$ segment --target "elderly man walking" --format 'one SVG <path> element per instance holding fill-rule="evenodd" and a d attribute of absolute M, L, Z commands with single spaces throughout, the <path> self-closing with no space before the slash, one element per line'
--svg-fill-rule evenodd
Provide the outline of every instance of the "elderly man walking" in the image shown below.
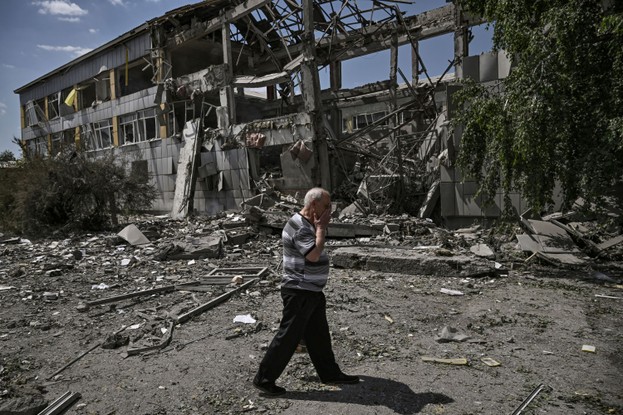
<path fill-rule="evenodd" d="M 283 311 L 279 330 L 270 344 L 253 381 L 254 386 L 267 395 L 274 396 L 286 393 L 285 389 L 274 384 L 290 360 L 300 340 L 304 339 L 311 360 L 322 382 L 333 384 L 353 384 L 359 382 L 359 377 L 343 374 L 335 360 L 326 315 L 326 302 L 323 289 L 327 282 L 329 271 L 329 257 L 324 249 L 326 232 L 331 216 L 331 202 L 329 193 L 321 188 L 313 188 L 306 193 L 302 210 L 291 217 L 282 232 L 283 252 L 283 276 L 281 284 L 281 295 L 283 302 Z"/>

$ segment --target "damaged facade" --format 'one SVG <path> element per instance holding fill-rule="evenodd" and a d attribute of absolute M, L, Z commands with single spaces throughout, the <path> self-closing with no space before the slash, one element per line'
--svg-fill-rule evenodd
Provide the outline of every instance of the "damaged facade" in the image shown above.
<path fill-rule="evenodd" d="M 423 217 L 435 217 L 451 225 L 476 217 L 499 216 L 502 201 L 485 210 L 474 196 L 476 183 L 464 182 L 453 166 L 459 136 L 448 129 L 456 78 L 470 77 L 482 82 L 495 82 L 509 73 L 510 65 L 502 53 L 468 56 L 469 27 L 483 22 L 467 15 L 452 3 L 411 17 L 400 11 L 396 2 L 256 0 L 236 1 L 208 0 L 170 11 L 16 90 L 22 109 L 22 139 L 28 154 L 53 155 L 65 146 L 78 146 L 96 156 L 109 151 L 128 161 L 133 171 L 148 176 L 160 192 L 151 209 L 181 217 L 191 211 L 211 213 L 238 208 L 242 202 L 269 188 L 293 194 L 319 184 L 345 199 L 357 200 L 357 209 L 379 212 L 392 207 L 408 208 Z M 388 80 L 348 89 L 342 87 L 342 61 L 389 49 Z M 418 52 L 418 41 L 453 33 L 455 58 L 441 77 L 431 78 Z M 408 80 L 398 66 L 398 48 L 404 45 L 410 46 L 413 76 Z M 320 88 L 319 71 L 328 68 L 330 85 L 325 91 Z M 512 198 L 516 209 L 523 212 L 519 196 Z"/>

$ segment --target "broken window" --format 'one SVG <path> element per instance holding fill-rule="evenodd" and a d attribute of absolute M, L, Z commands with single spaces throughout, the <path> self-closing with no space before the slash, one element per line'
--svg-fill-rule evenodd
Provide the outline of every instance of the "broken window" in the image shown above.
<path fill-rule="evenodd" d="M 90 151 L 108 148 L 112 146 L 112 121 L 109 119 L 87 125 L 81 126 L 81 139 L 87 151 Z"/>
<path fill-rule="evenodd" d="M 60 95 L 59 106 L 59 115 L 64 116 L 75 112 L 73 104 L 73 98 L 71 98 L 72 92 L 75 89 L 71 87 L 65 89 L 61 91 Z M 74 96 L 77 92 L 73 92 Z"/>
<path fill-rule="evenodd" d="M 75 133 L 73 129 L 69 129 L 58 133 L 52 134 L 52 145 L 51 154 L 57 154 L 66 148 L 73 145 L 75 141 L 74 137 Z"/>
<path fill-rule="evenodd" d="M 154 73 L 151 65 L 145 65 L 145 60 L 141 59 L 136 61 L 129 63 L 127 67 L 127 78 L 126 75 L 126 65 L 122 65 L 115 70 L 118 82 L 116 83 L 117 87 L 118 96 L 125 96 L 154 86 L 152 79 Z"/>
<path fill-rule="evenodd" d="M 158 138 L 156 114 L 156 110 L 157 109 L 153 108 L 137 112 L 139 117 L 138 122 L 139 129 L 140 141 L 145 141 L 152 140 Z"/>
<path fill-rule="evenodd" d="M 40 101 L 30 101 L 25 105 L 24 110 L 25 120 L 26 126 L 31 126 L 38 125 L 39 123 L 47 121 L 45 114 L 40 104 Z"/>
<path fill-rule="evenodd" d="M 387 116 L 387 111 L 380 111 L 372 113 L 367 113 L 359 114 L 355 116 L 348 116 L 342 119 L 342 132 L 347 133 L 351 133 L 356 130 L 362 129 L 368 126 L 376 123 L 377 126 L 388 125 L 388 119 L 383 120 L 383 118 Z"/>
<path fill-rule="evenodd" d="M 179 128 L 177 119 L 176 119 L 174 110 L 171 110 L 168 114 L 168 120 L 167 118 L 168 128 L 168 132 L 169 136 L 175 135 L 177 133 L 181 131 Z"/>
<path fill-rule="evenodd" d="M 79 127 L 80 129 L 80 143 L 83 149 L 88 151 L 94 149 L 93 136 L 93 131 L 89 123 Z"/>
<path fill-rule="evenodd" d="M 99 148 L 107 148 L 112 146 L 112 124 L 111 120 L 103 120 L 94 124 L 94 135 Z"/>
<path fill-rule="evenodd" d="M 138 142 L 147 141 L 159 138 L 159 127 L 160 125 L 157 119 L 156 108 L 151 108 L 145 110 L 139 111 L 135 113 L 119 116 L 119 145 L 123 145 Z"/>
<path fill-rule="evenodd" d="M 111 96 L 110 91 L 110 77 L 103 77 L 101 78 L 95 78 L 95 86 L 96 102 L 101 102 L 109 100 Z"/>
<path fill-rule="evenodd" d="M 78 110 L 94 106 L 96 103 L 96 99 L 95 84 L 93 83 L 83 85 L 79 86 L 78 91 L 79 89 Z"/>
<path fill-rule="evenodd" d="M 119 117 L 119 145 L 129 144 L 135 142 L 135 132 L 138 118 L 136 114 L 127 114 Z"/>
<path fill-rule="evenodd" d="M 47 156 L 48 152 L 48 142 L 47 137 L 38 137 L 27 141 L 26 145 L 28 157 L 43 157 Z"/>
<path fill-rule="evenodd" d="M 60 96 L 60 92 L 58 92 L 48 96 L 48 119 L 53 119 L 57 118 L 60 114 L 59 105 Z"/>

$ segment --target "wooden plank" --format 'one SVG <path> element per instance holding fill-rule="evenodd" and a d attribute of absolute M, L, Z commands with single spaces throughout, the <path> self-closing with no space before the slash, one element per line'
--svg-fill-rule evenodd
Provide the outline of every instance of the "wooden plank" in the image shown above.
<path fill-rule="evenodd" d="M 170 285 L 162 287 L 125 294 L 86 302 L 86 305 L 90 307 L 92 306 L 115 302 L 135 297 L 155 294 L 162 293 L 171 292 L 175 290 L 176 285 Z"/>
<path fill-rule="evenodd" d="M 193 317 L 202 313 L 214 307 L 230 298 L 235 293 L 242 290 L 255 283 L 260 279 L 256 278 L 230 291 L 206 303 L 199 306 L 180 316 L 178 316 L 177 321 L 178 324 L 184 323 Z"/>
<path fill-rule="evenodd" d="M 239 275 L 244 274 L 251 275 L 255 277 L 261 277 L 268 269 L 268 267 L 243 267 L 239 268 L 215 268 L 211 270 L 208 276 L 214 276 L 219 275 L 216 273 L 223 273 L 229 275 Z"/>
<path fill-rule="evenodd" d="M 620 244 L 623 240 L 623 235 L 619 235 L 619 236 L 612 238 L 597 245 L 597 250 L 601 251 L 605 250 L 613 246 Z"/>

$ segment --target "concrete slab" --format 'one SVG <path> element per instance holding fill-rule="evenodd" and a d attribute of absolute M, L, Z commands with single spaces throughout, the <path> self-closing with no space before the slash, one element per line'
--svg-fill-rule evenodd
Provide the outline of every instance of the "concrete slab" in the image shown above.
<path fill-rule="evenodd" d="M 436 256 L 430 253 L 423 253 L 408 249 L 404 249 L 365 247 L 346 247 L 336 249 L 331 255 L 333 265 L 337 268 L 350 268 L 415 275 L 434 275 L 448 277 L 491 274 L 495 273 L 493 263 L 489 261 L 476 259 L 471 256 L 462 255 L 450 256 Z"/>
<path fill-rule="evenodd" d="M 529 223 L 536 234 L 560 238 L 566 238 L 571 241 L 570 237 L 565 230 L 550 222 L 528 219 L 528 223 Z"/>

